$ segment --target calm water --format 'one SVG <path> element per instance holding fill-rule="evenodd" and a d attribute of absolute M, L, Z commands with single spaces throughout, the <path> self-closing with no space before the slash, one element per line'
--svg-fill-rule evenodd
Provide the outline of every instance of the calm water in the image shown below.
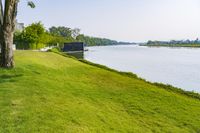
<path fill-rule="evenodd" d="M 178 87 L 182 88 L 186 90 L 200 92 L 200 49 L 198 48 L 155 48 L 127 45 L 125 46 L 116 46 L 94 47 L 88 47 L 89 51 L 84 53 L 84 58 L 95 63 L 102 64 L 115 69 L 122 71 L 132 72 L 145 79 L 152 82 L 159 82 L 172 85 Z"/>

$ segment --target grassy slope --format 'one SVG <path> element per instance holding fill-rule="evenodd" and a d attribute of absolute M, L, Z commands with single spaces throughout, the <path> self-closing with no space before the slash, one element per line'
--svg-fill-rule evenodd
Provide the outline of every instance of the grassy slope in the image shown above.
<path fill-rule="evenodd" d="M 44 53 L 25 51 L 27 52 L 16 51 L 16 68 L 13 70 L 4 70 L 0 69 L 0 133 L 18 132 L 19 133 L 34 133 L 38 132 L 45 133 L 59 133 L 68 132 L 72 133 L 83 132 L 154 132 L 200 132 L 200 101 L 177 93 L 170 92 L 161 88 L 152 85 L 140 80 L 120 75 L 116 73 L 91 66 L 77 61 L 73 59 L 64 57 L 53 53 Z"/>

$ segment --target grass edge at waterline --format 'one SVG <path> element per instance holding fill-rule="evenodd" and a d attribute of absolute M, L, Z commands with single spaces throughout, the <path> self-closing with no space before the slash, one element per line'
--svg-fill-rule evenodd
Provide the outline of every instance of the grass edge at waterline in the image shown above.
<path fill-rule="evenodd" d="M 66 132 L 77 133 L 77 132 L 86 133 L 90 132 L 94 133 L 101 132 L 150 132 L 183 132 L 196 132 L 200 131 L 200 123 L 199 119 L 200 111 L 200 100 L 178 93 L 166 90 L 139 79 L 101 68 L 67 57 L 51 52 L 23 51 L 15 51 L 16 68 L 9 70 L 0 68 L 0 133 L 20 133 L 24 132 L 35 133 L 41 133 L 45 132 L 52 133 L 62 133 Z"/>
<path fill-rule="evenodd" d="M 162 88 L 166 90 L 174 92 L 185 95 L 189 97 L 190 97 L 200 100 L 200 94 L 192 91 L 187 91 L 177 87 L 175 87 L 172 85 L 166 84 L 155 82 L 151 82 L 144 79 L 138 76 L 138 75 L 131 72 L 124 72 L 120 71 L 107 67 L 107 66 L 95 63 L 89 61 L 84 59 L 78 59 L 65 53 L 66 54 L 61 53 L 58 49 L 55 48 L 48 51 L 51 52 L 70 58 L 72 58 L 83 63 L 90 65 L 106 70 L 117 73 L 124 76 L 129 76 L 127 77 L 133 78 L 144 81 L 152 85 L 154 85 L 158 87 Z"/>

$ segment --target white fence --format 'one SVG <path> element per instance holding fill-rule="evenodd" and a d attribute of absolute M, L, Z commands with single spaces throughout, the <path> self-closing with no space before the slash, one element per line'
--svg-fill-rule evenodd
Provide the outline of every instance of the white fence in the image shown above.
<path fill-rule="evenodd" d="M 56 47 L 57 46 L 48 46 L 50 47 L 41 48 L 39 51 L 45 52 Z"/>

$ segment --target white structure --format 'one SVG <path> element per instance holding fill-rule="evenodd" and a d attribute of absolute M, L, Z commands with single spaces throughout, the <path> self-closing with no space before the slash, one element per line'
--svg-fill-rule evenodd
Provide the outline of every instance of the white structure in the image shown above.
<path fill-rule="evenodd" d="M 16 48 L 16 45 L 14 43 L 13 45 L 13 49 L 15 52 Z M 0 54 L 1 52 L 1 46 L 0 48 Z"/>
<path fill-rule="evenodd" d="M 13 49 L 15 52 L 16 48 L 16 45 L 14 43 L 13 45 Z"/>
<path fill-rule="evenodd" d="M 45 52 L 56 47 L 57 46 L 48 46 L 50 47 L 41 48 L 40 51 Z"/>
<path fill-rule="evenodd" d="M 15 25 L 15 29 L 16 31 L 20 31 L 20 32 L 24 30 L 25 26 L 24 27 L 24 23 L 18 23 L 16 20 Z"/>

